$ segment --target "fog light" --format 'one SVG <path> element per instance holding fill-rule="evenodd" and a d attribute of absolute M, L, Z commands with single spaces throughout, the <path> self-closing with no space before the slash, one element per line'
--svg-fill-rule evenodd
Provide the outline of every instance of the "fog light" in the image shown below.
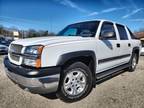
<path fill-rule="evenodd" d="M 29 75 L 37 75 L 38 73 L 38 71 L 32 71 L 27 74 Z"/>
<path fill-rule="evenodd" d="M 35 67 L 36 65 L 36 60 L 30 59 L 25 58 L 24 61 L 25 66 L 26 65 Z"/>

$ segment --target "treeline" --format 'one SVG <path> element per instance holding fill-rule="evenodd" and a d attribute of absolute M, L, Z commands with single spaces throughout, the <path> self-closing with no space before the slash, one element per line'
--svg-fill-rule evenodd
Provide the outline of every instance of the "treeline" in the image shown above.
<path fill-rule="evenodd" d="M 33 37 L 48 36 L 52 36 L 56 35 L 56 34 L 52 32 L 48 32 L 48 30 L 37 30 L 33 29 L 25 30 L 20 30 L 15 27 L 7 28 L 1 25 L 0 26 L 0 35 L 12 37 L 14 37 L 14 33 L 12 32 L 18 32 L 18 37 L 21 38 L 29 38 Z"/>

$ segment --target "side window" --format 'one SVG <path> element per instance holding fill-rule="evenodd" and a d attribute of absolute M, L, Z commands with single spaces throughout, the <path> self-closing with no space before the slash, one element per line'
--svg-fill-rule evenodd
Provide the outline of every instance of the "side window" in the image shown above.
<path fill-rule="evenodd" d="M 100 35 L 100 39 L 103 40 L 116 40 L 117 38 L 116 39 L 116 34 L 114 28 L 113 23 L 108 22 L 104 22 L 101 29 Z"/>
<path fill-rule="evenodd" d="M 121 40 L 128 40 L 128 36 L 124 26 L 117 24 L 116 25 L 119 33 L 120 39 Z"/>

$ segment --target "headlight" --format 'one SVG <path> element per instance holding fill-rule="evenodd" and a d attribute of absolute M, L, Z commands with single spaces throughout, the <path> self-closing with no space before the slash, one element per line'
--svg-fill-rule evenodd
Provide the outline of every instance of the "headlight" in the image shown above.
<path fill-rule="evenodd" d="M 35 45 L 37 46 L 30 46 L 26 47 L 24 54 L 25 52 L 25 54 L 29 54 L 38 55 L 42 53 L 42 50 L 44 46 L 40 45 Z"/>
<path fill-rule="evenodd" d="M 34 67 L 39 68 L 41 67 L 41 54 L 44 46 L 40 45 L 36 46 L 30 46 L 26 47 L 24 54 L 23 64 L 25 65 Z"/>

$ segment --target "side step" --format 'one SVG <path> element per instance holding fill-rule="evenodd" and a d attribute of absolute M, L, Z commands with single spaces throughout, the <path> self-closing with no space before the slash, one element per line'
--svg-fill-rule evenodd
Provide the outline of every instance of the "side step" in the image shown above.
<path fill-rule="evenodd" d="M 125 71 L 122 70 L 130 66 L 128 63 L 123 65 L 122 65 L 115 68 L 109 69 L 111 70 L 104 71 L 100 73 L 96 74 L 96 84 L 98 84 L 102 82 L 115 76 Z"/>

